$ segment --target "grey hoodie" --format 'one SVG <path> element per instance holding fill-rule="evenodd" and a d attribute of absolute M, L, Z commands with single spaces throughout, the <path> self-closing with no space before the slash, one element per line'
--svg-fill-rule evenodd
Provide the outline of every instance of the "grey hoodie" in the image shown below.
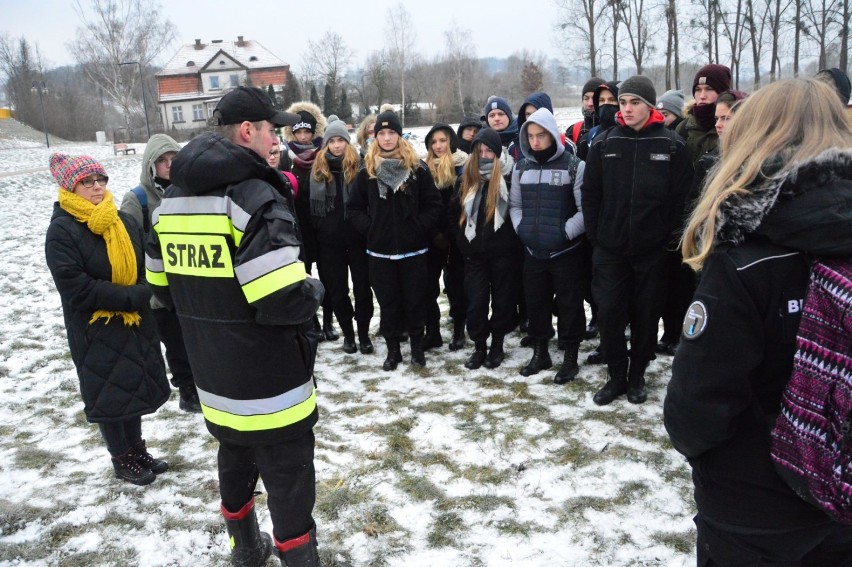
<path fill-rule="evenodd" d="M 152 135 L 146 146 L 143 156 L 139 187 L 143 189 L 147 197 L 149 227 L 155 209 L 159 207 L 164 190 L 154 181 L 155 163 L 158 158 L 168 152 L 180 152 L 181 146 L 168 135 L 159 133 Z M 144 227 L 142 208 L 138 199 L 132 191 L 128 191 L 122 199 L 121 210 L 131 215 L 140 227 Z"/>
<path fill-rule="evenodd" d="M 523 157 L 513 171 L 509 198 L 510 214 L 513 225 L 523 241 L 526 236 L 525 246 L 532 252 L 537 249 L 537 243 L 529 241 L 529 236 L 521 225 L 524 220 L 524 198 L 538 197 L 545 187 L 570 184 L 576 212 L 567 218 L 557 219 L 562 227 L 562 236 L 566 242 L 573 241 L 583 235 L 585 230 L 581 202 L 582 181 L 585 164 L 579 161 L 573 180 L 571 174 L 574 160 L 580 161 L 565 150 L 555 118 L 551 112 L 545 108 L 539 108 L 522 125 L 519 135 L 519 145 Z M 556 151 L 546 164 L 541 165 L 535 160 L 527 138 L 529 124 L 535 124 L 545 129 L 552 137 L 556 146 Z M 564 208 L 561 204 L 548 202 L 546 207 L 540 207 L 542 222 L 534 223 L 543 225 L 553 220 L 544 216 L 559 215 Z M 555 234 L 546 239 L 551 243 L 539 252 L 547 252 L 551 255 L 557 255 L 566 250 L 553 247 Z M 536 226 L 535 231 L 547 230 Z"/>

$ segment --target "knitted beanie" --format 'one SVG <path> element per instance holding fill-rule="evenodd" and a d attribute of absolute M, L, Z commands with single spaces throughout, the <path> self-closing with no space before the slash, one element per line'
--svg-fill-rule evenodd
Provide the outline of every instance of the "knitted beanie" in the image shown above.
<path fill-rule="evenodd" d="M 394 130 L 401 136 L 402 134 L 402 128 L 400 120 L 397 114 L 392 111 L 385 111 L 377 116 L 374 128 L 375 135 L 377 136 L 380 130 L 388 128 Z"/>
<path fill-rule="evenodd" d="M 685 104 L 685 96 L 682 90 L 668 90 L 659 99 L 656 106 L 657 110 L 665 110 L 679 117 L 683 117 L 683 111 Z"/>
<path fill-rule="evenodd" d="M 506 99 L 498 96 L 489 97 L 485 106 L 481 120 L 487 123 L 487 117 L 489 112 L 496 109 L 500 110 L 505 113 L 511 123 L 513 118 L 513 114 L 509 105 Z"/>
<path fill-rule="evenodd" d="M 852 90 L 849 77 L 838 68 L 822 69 L 816 74 L 815 78 L 823 80 L 835 88 L 844 106 L 848 104 Z"/>
<path fill-rule="evenodd" d="M 428 151 L 431 146 L 431 139 L 434 133 L 438 131 L 442 131 L 446 132 L 450 146 L 450 153 L 455 153 L 458 148 L 458 139 L 456 133 L 448 124 L 440 123 L 436 123 L 428 132 L 425 138 L 425 145 Z"/>
<path fill-rule="evenodd" d="M 618 97 L 629 96 L 633 96 L 640 99 L 646 104 L 652 108 L 656 108 L 656 92 L 653 83 L 648 77 L 640 75 L 634 75 L 623 81 L 619 87 L 619 92 Z"/>
<path fill-rule="evenodd" d="M 347 142 L 351 142 L 350 135 L 345 123 L 338 119 L 330 122 L 327 126 L 324 134 L 322 143 L 323 147 L 327 145 L 330 139 L 334 137 L 340 137 Z"/>
<path fill-rule="evenodd" d="M 339 118 L 336 114 L 330 114 L 327 118 L 327 122 L 330 123 L 340 119 Z"/>
<path fill-rule="evenodd" d="M 501 140 L 498 132 L 490 128 L 487 127 L 480 130 L 471 142 L 472 146 L 479 142 L 480 142 L 492 150 L 498 159 L 501 155 L 503 150 Z"/>
<path fill-rule="evenodd" d="M 296 113 L 300 116 L 300 121 L 292 126 L 292 131 L 295 132 L 300 129 L 307 129 L 313 134 L 316 130 L 317 121 L 313 114 L 305 110 L 302 110 Z"/>
<path fill-rule="evenodd" d="M 50 172 L 53 176 L 61 188 L 66 190 L 71 191 L 80 180 L 91 175 L 101 175 L 106 177 L 107 173 L 101 164 L 91 156 L 83 155 L 74 157 L 64 153 L 52 153 L 49 163 Z"/>
<path fill-rule="evenodd" d="M 601 85 L 605 83 L 604 79 L 597 77 L 592 77 L 583 85 L 581 93 L 581 97 L 589 92 L 593 92 Z"/>
<path fill-rule="evenodd" d="M 693 96 L 698 85 L 708 85 L 718 93 L 731 89 L 731 70 L 726 66 L 718 64 L 708 64 L 699 69 L 694 78 L 692 89 Z"/>

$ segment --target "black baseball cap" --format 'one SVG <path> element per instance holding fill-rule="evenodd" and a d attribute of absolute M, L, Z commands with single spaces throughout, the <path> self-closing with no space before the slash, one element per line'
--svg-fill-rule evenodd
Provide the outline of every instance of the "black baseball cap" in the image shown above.
<path fill-rule="evenodd" d="M 300 118 L 297 114 L 279 111 L 274 108 L 267 94 L 260 89 L 240 86 L 223 96 L 217 105 L 213 115 L 217 125 L 239 124 L 245 121 L 256 122 L 266 120 L 277 126 L 292 126 L 299 122 Z"/>

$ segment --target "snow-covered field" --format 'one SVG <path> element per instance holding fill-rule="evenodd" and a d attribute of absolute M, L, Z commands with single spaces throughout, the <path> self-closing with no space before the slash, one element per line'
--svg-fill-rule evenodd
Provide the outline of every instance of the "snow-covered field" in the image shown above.
<path fill-rule="evenodd" d="M 526 379 L 517 373 L 531 352 L 519 346 L 520 334 L 507 337 L 507 361 L 497 370 L 468 371 L 462 366 L 470 350 L 452 353 L 445 348 L 427 352 L 427 368 L 417 371 L 404 364 L 396 372 L 381 372 L 384 344 L 376 338 L 377 353 L 368 356 L 343 354 L 341 341 L 321 344 L 316 368 L 321 419 L 316 429 L 318 499 L 315 512 L 322 556 L 326 565 L 381 566 L 483 566 L 690 565 L 694 563 L 693 505 L 688 465 L 670 446 L 662 424 L 662 402 L 672 359 L 663 356 L 649 366 L 649 402 L 635 407 L 622 398 L 607 407 L 596 407 L 591 396 L 605 381 L 604 367 L 584 365 L 577 380 L 563 387 L 551 383 L 555 369 Z M 43 242 L 57 188 L 46 168 L 49 151 L 35 141 L 3 139 L 0 123 L 0 220 L 3 258 L 0 273 L 0 565 L 228 565 L 227 539 L 219 512 L 215 441 L 206 431 L 201 417 L 179 411 L 176 394 L 156 414 L 143 418 L 143 432 L 153 453 L 169 460 L 171 469 L 145 488 L 117 481 L 96 427 L 86 423 L 67 346 L 59 300 L 43 258 Z M 142 155 L 113 158 L 110 146 L 64 144 L 54 149 L 103 157 L 116 200 L 137 183 Z M 563 129 L 579 114 L 574 108 L 556 112 Z M 258 506 L 262 528 L 272 529 L 262 494 Z M 581 361 L 597 345 L 595 340 L 582 344 Z M 557 368 L 563 357 L 551 346 Z M 428 129 L 411 130 L 420 141 Z M 445 322 L 442 331 L 446 341 L 452 332 Z"/>

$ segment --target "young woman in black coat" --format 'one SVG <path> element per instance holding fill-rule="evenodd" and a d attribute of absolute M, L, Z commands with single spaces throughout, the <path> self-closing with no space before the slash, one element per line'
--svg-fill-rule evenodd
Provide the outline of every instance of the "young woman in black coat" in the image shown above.
<path fill-rule="evenodd" d="M 144 257 L 142 229 L 127 215 L 117 211 L 112 195 L 106 188 L 108 179 L 103 166 L 89 156 L 74 157 L 57 153 L 50 158 L 50 169 L 60 187 L 46 238 L 45 251 L 47 263 L 60 295 L 70 350 L 77 372 L 87 420 L 98 425 L 111 455 L 116 477 L 135 484 L 147 485 L 168 468 L 167 463 L 149 454 L 141 432 L 141 416 L 155 412 L 167 399 L 170 393 L 154 321 L 149 305 L 151 293 L 144 281 Z"/>

